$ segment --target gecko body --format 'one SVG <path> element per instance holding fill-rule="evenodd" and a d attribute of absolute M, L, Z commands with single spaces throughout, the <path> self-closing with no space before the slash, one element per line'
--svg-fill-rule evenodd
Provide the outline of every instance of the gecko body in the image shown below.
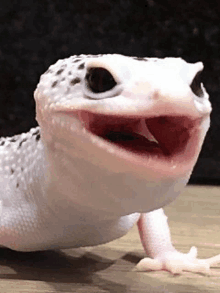
<path fill-rule="evenodd" d="M 208 94 L 199 79 L 199 74 L 203 68 L 202 62 L 190 64 L 179 58 L 139 58 L 108 54 L 106 55 L 82 55 L 60 60 L 49 68 L 42 76 L 35 92 L 36 116 L 39 126 L 23 134 L 0 139 L 0 201 L 1 205 L 0 232 L 0 245 L 21 251 L 27 251 L 88 246 L 109 242 L 126 234 L 133 225 L 137 222 L 144 248 L 151 258 L 141 263 L 141 269 L 166 269 L 173 272 L 184 269 L 199 271 L 209 269 L 210 264 L 196 259 L 195 253 L 189 257 L 176 251 L 172 245 L 166 218 L 161 208 L 176 198 L 187 183 L 199 154 L 204 138 L 209 127 L 211 107 Z M 176 256 L 179 262 L 176 270 L 176 264 L 167 266 Z M 189 263 L 185 264 L 186 258 Z"/>

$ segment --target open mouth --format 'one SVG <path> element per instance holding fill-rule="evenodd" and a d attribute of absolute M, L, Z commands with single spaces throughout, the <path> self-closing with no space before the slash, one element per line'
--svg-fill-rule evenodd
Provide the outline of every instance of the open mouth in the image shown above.
<path fill-rule="evenodd" d="M 96 114 L 84 111 L 81 111 L 79 117 L 87 131 L 107 142 L 109 147 L 117 147 L 120 152 L 126 151 L 130 155 L 141 157 L 142 161 L 145 157 L 150 157 L 158 160 L 174 161 L 174 158 L 180 162 L 185 160 L 185 154 L 189 144 L 192 139 L 195 127 L 197 123 L 189 117 L 181 116 L 163 116 L 146 118 L 144 117 L 126 117 L 100 114 Z M 191 157 L 194 152 L 191 147 Z"/>

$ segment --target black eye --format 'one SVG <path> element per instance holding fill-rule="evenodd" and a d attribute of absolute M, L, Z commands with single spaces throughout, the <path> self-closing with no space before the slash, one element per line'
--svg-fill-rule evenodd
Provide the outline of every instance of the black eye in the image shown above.
<path fill-rule="evenodd" d="M 87 84 L 91 91 L 95 93 L 101 93 L 109 90 L 113 88 L 117 84 L 114 79 L 110 72 L 103 68 L 99 67 L 94 67 L 96 68 L 90 68 L 87 74 L 86 73 L 86 78 Z"/>
<path fill-rule="evenodd" d="M 197 73 L 192 82 L 190 86 L 191 89 L 193 93 L 199 97 L 203 97 L 203 91 L 201 87 L 201 75 L 202 71 L 201 71 Z"/>

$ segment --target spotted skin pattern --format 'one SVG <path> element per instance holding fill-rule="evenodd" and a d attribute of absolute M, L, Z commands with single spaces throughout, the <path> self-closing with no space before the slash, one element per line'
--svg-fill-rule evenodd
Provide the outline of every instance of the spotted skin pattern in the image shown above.
<path fill-rule="evenodd" d="M 77 55 L 61 60 L 51 66 L 42 76 L 35 92 L 36 108 L 36 116 L 39 126 L 23 134 L 0 139 L 0 214 L 0 245 L 19 251 L 28 251 L 75 247 L 96 245 L 108 242 L 124 235 L 137 223 L 143 247 L 150 258 L 144 258 L 136 267 L 140 270 L 167 270 L 173 273 L 179 273 L 184 270 L 210 273 L 210 266 L 220 261 L 220 256 L 205 260 L 197 260 L 195 247 L 187 255 L 176 251 L 172 244 L 168 225 L 162 207 L 175 199 L 186 185 L 198 156 L 206 133 L 208 129 L 211 106 L 206 92 L 203 86 L 194 89 L 190 86 L 197 73 L 203 69 L 202 63 L 190 64 L 179 58 L 167 58 L 163 59 L 153 58 L 128 57 L 120 55 Z M 188 117 L 197 123 L 195 128 L 197 134 L 195 151 L 192 155 L 187 166 L 182 159 L 182 169 L 175 165 L 175 156 L 170 162 L 160 161 L 156 156 L 152 159 L 149 153 L 143 158 L 116 146 L 91 133 L 91 129 L 98 131 L 102 124 L 114 130 L 130 127 L 137 137 L 144 118 L 166 115 Z M 96 76 L 88 77 L 90 68 L 102 68 L 102 74 L 107 72 L 108 90 L 101 90 L 96 84 Z M 154 136 L 145 127 L 145 136 L 149 141 Z M 89 87 L 89 77 L 95 85 L 96 92 Z M 98 72 L 98 80 L 104 83 L 104 77 Z"/>

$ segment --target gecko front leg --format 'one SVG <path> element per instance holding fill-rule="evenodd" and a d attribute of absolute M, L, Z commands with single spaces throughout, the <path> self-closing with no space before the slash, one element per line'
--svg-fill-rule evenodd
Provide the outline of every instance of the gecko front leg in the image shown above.
<path fill-rule="evenodd" d="M 197 248 L 193 246 L 188 253 L 182 253 L 176 250 L 172 244 L 171 237 L 166 215 L 164 214 L 163 209 L 159 209 L 149 213 L 141 214 L 140 218 L 138 222 L 138 227 L 142 244 L 146 252 L 149 257 L 143 259 L 136 265 L 136 270 L 141 271 L 147 271 L 151 270 L 155 271 L 160 270 L 166 270 L 174 274 L 178 274 L 184 271 L 188 271 L 198 273 L 211 274 L 210 266 L 211 267 L 220 262 L 220 255 L 215 256 L 207 259 L 197 259 Z"/>

